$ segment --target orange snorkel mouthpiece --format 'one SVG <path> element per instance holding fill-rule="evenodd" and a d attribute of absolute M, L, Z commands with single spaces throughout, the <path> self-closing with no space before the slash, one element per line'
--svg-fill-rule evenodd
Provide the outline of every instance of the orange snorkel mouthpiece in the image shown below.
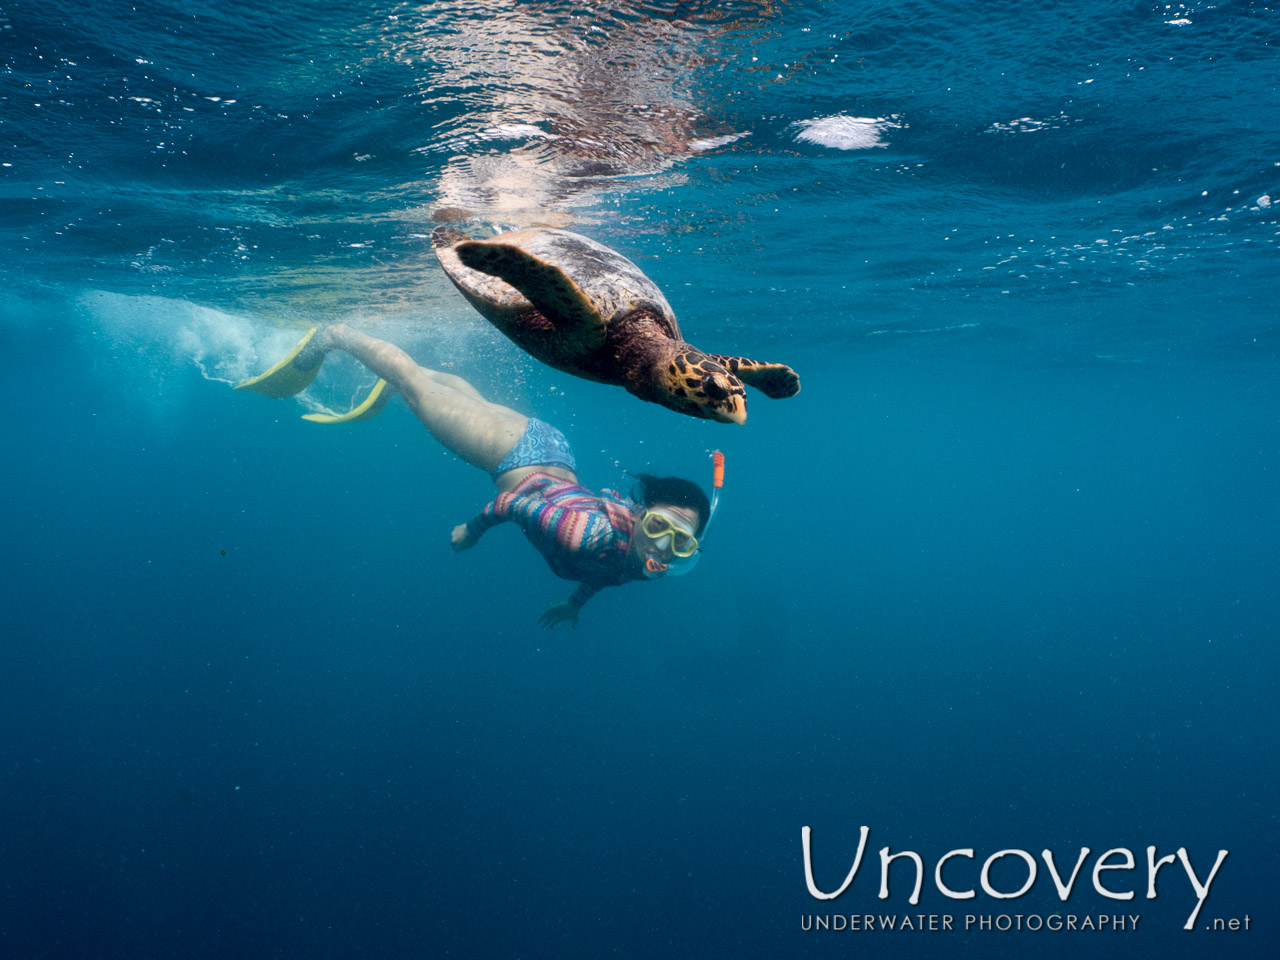
<path fill-rule="evenodd" d="M 650 555 L 645 561 L 644 567 L 647 572 L 654 575 L 659 575 L 665 573 L 669 568 L 667 564 Z"/>

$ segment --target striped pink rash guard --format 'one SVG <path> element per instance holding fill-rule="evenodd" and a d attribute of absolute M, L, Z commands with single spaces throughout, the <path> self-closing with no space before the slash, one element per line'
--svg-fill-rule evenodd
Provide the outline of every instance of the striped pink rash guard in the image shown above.
<path fill-rule="evenodd" d="M 553 573 L 562 578 L 581 582 L 567 602 L 578 608 L 602 588 L 644 578 L 626 564 L 637 504 L 609 489 L 596 494 L 576 484 L 541 472 L 530 474 L 510 492 L 501 494 L 485 506 L 479 515 L 468 522 L 468 527 L 475 537 L 506 520 L 517 523 L 530 541 L 545 557 Z"/>

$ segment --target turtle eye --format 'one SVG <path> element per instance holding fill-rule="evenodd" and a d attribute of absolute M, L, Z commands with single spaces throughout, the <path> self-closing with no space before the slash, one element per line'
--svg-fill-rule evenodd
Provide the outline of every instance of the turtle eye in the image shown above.
<path fill-rule="evenodd" d="M 703 377 L 702 384 L 703 389 L 707 396 L 715 400 L 725 400 L 729 395 L 728 390 L 714 374 L 709 374 Z"/>

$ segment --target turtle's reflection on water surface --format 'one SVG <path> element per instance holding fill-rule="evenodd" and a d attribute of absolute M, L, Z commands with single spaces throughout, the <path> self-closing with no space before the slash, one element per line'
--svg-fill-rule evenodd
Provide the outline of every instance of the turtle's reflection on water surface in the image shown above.
<path fill-rule="evenodd" d="M 632 178 L 627 185 L 672 186 L 683 178 L 672 166 L 682 158 L 732 143 L 747 134 L 709 116 L 688 94 L 698 71 L 715 68 L 724 34 L 762 26 L 778 9 L 775 2 L 603 2 L 588 8 L 559 0 L 445 0 L 422 7 L 418 27 L 405 31 L 403 13 L 392 42 L 392 55 L 406 63 L 428 63 L 435 68 L 423 79 L 423 96 L 431 101 L 468 105 L 420 152 L 448 154 L 436 191 L 437 220 L 496 218 L 511 224 L 569 225 L 575 221 L 570 209 L 595 203 L 617 178 Z"/>

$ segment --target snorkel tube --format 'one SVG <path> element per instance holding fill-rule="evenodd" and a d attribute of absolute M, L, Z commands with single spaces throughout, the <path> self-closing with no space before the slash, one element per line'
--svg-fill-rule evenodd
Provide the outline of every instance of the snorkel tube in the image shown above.
<path fill-rule="evenodd" d="M 673 564 L 666 562 L 654 554 L 649 554 L 644 561 L 643 572 L 647 579 L 657 579 L 666 575 L 679 576 L 687 573 L 693 569 L 701 555 L 701 545 L 705 538 L 706 532 L 714 518 L 719 506 L 724 479 L 725 456 L 721 451 L 715 450 L 712 455 L 713 463 L 713 480 L 709 514 L 698 541 L 698 549 L 691 557 Z"/>
<path fill-rule="evenodd" d="M 715 450 L 712 455 L 713 465 L 713 486 L 710 504 L 710 511 L 707 522 L 704 526 L 702 535 L 705 539 L 706 531 L 714 519 L 719 505 L 724 479 L 725 457 L 721 451 Z"/>

